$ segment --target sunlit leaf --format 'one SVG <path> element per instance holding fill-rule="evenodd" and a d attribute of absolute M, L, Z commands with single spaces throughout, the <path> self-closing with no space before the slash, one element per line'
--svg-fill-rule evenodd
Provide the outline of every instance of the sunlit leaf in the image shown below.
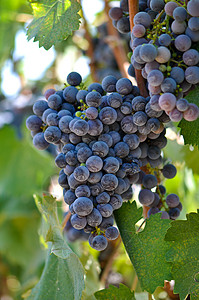
<path fill-rule="evenodd" d="M 78 12 L 81 8 L 81 6 L 77 0 L 46 0 L 34 1 L 30 0 L 31 5 L 33 10 L 34 19 L 28 27 L 27 33 L 28 37 L 28 40 L 34 38 L 34 41 L 39 41 L 39 46 L 42 47 L 42 46 L 47 50 L 51 48 L 54 45 L 64 40 L 75 31 L 79 29 L 80 21 L 79 22 L 80 16 Z"/>

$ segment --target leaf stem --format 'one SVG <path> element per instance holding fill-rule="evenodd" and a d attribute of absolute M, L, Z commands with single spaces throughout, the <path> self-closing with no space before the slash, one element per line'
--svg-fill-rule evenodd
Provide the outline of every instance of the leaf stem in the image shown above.
<path fill-rule="evenodd" d="M 142 77 L 141 70 L 136 70 L 135 68 L 136 79 L 138 87 L 140 91 L 141 96 L 146 97 L 148 96 L 148 93 L 146 88 L 145 79 Z M 130 22 L 131 32 L 132 30 L 134 25 L 133 20 L 134 17 L 139 10 L 139 7 L 138 0 L 129 0 L 129 12 Z"/>

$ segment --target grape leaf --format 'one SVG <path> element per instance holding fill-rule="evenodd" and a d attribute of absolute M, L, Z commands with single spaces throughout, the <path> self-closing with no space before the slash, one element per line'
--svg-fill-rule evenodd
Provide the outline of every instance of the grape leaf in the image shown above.
<path fill-rule="evenodd" d="M 48 253 L 48 254 L 44 269 L 39 282 L 32 290 L 31 295 L 26 299 L 31 300 L 42 300 L 46 299 L 55 300 L 72 299 L 77 300 L 81 299 L 81 295 L 83 288 L 84 290 L 84 285 L 83 276 L 79 276 L 81 271 L 79 268 L 80 266 L 78 260 L 73 257 L 69 257 L 68 259 L 63 259 L 57 256 L 52 253 Z"/>
<path fill-rule="evenodd" d="M 108 289 L 104 289 L 99 291 L 95 293 L 95 296 L 97 300 L 119 300 L 123 299 L 128 300 L 135 300 L 134 293 L 135 292 L 131 292 L 131 290 L 126 286 L 122 284 L 120 284 L 118 288 L 112 285 L 110 285 Z"/>
<path fill-rule="evenodd" d="M 198 145 L 199 147 L 199 134 L 198 136 L 199 128 L 199 117 L 198 119 L 192 122 L 189 122 L 183 119 L 178 125 L 179 128 L 181 128 L 180 133 L 183 135 L 185 143 L 186 144 Z M 199 106 L 199 87 L 197 87 L 193 90 L 185 97 L 189 102 L 194 103 Z"/>
<path fill-rule="evenodd" d="M 166 241 L 172 242 L 171 249 L 167 252 L 166 256 L 166 260 L 172 264 L 172 274 L 175 281 L 174 292 L 180 294 L 180 299 L 184 300 L 189 293 L 192 300 L 199 300 L 199 210 L 198 213 L 191 213 L 187 215 L 187 220 L 178 220 L 174 222 L 171 222 L 171 227 L 168 231 L 165 237 Z"/>
<path fill-rule="evenodd" d="M 71 299 L 80 299 L 84 288 L 84 272 L 83 267 L 80 261 L 75 253 L 71 249 L 63 238 L 60 225 L 58 218 L 57 211 L 57 203 L 55 198 L 51 196 L 44 195 L 43 197 L 35 196 L 35 199 L 37 206 L 41 213 L 45 222 L 48 224 L 48 229 L 46 235 L 46 242 L 50 242 L 51 248 L 50 252 L 47 257 L 46 264 L 39 282 L 33 289 L 29 298 L 29 300 L 40 300 L 47 299 L 56 300 Z"/>
<path fill-rule="evenodd" d="M 79 29 L 80 19 L 78 12 L 81 8 L 81 5 L 75 0 L 36 0 L 28 0 L 31 4 L 33 10 L 34 18 L 28 27 L 27 34 L 29 41 L 34 37 L 34 41 L 39 41 L 39 47 L 43 47 L 47 50 L 51 48 L 54 45 L 66 39 L 74 31 Z"/>
<path fill-rule="evenodd" d="M 132 203 L 128 202 L 123 204 L 122 207 L 114 212 L 115 217 L 124 245 L 136 272 L 142 288 L 152 294 L 158 286 L 164 286 L 164 280 L 171 280 L 171 265 L 166 261 L 165 256 L 170 247 L 170 243 L 165 242 L 164 237 L 170 225 L 170 220 L 166 220 L 160 219 L 160 214 L 152 215 L 148 220 L 147 218 L 144 230 L 139 233 L 136 232 L 135 225 L 142 216 L 142 208 L 137 209 L 135 201 Z"/>

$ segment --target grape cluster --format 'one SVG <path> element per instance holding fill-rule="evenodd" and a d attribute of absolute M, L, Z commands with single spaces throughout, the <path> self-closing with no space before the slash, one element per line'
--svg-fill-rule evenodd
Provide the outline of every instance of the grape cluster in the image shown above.
<path fill-rule="evenodd" d="M 169 122 L 170 118 L 162 110 L 157 112 L 151 108 L 150 97 L 146 98 L 139 95 L 139 89 L 126 78 L 117 79 L 111 75 L 104 78 L 101 84 L 93 83 L 85 89 L 80 74 L 73 72 L 67 76 L 67 85 L 63 90 L 57 91 L 50 89 L 45 92 L 45 100 L 38 100 L 33 106 L 34 115 L 29 116 L 26 122 L 27 128 L 31 131 L 34 146 L 40 150 L 46 149 L 50 143 L 57 146 L 58 154 L 55 159 L 55 163 L 61 170 L 59 174 L 58 182 L 63 189 L 64 200 L 69 206 L 71 214 L 70 223 L 77 230 L 83 230 L 89 234 L 89 244 L 95 249 L 101 251 L 107 247 L 107 240 L 115 240 L 118 236 L 118 230 L 114 225 L 113 211 L 121 207 L 123 201 L 133 199 L 132 183 L 142 184 L 143 188 L 138 196 L 141 204 L 151 207 L 149 214 L 159 212 L 163 209 L 162 215 L 168 211 L 168 217 L 173 218 L 174 213 L 172 209 L 172 193 L 168 202 L 163 195 L 161 185 L 161 175 L 173 177 L 174 170 L 168 164 L 163 167 L 163 159 L 160 151 L 166 146 L 167 142 L 165 135 L 166 131 L 163 124 Z M 150 190 L 156 187 L 156 193 Z"/>
<path fill-rule="evenodd" d="M 150 7 L 143 7 L 145 11 L 141 11 L 134 16 L 134 26 L 131 35 L 131 47 L 133 51 L 131 58 L 131 69 L 141 70 L 143 78 L 147 80 L 147 86 L 151 97 L 150 104 L 153 109 L 157 112 L 163 110 L 170 117 L 171 121 L 178 122 L 183 118 L 188 121 L 193 121 L 197 119 L 199 115 L 199 109 L 196 104 L 190 103 L 184 98 L 189 91 L 195 87 L 199 82 L 199 54 L 196 49 L 196 44 L 199 40 L 199 15 L 198 8 L 199 4 L 197 0 L 190 0 L 187 5 L 180 2 L 175 2 L 171 1 L 166 3 L 162 0 L 152 0 L 147 2 Z M 114 13 L 120 9 L 115 7 L 110 10 L 110 18 L 115 17 Z"/>

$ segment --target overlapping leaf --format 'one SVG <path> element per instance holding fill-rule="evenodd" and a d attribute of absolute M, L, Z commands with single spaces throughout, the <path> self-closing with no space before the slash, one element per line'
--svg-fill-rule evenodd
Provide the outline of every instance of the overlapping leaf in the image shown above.
<path fill-rule="evenodd" d="M 199 300 L 199 213 L 191 213 L 187 215 L 187 220 L 178 220 L 171 223 L 172 227 L 168 231 L 165 237 L 166 241 L 172 242 L 171 247 L 166 256 L 168 262 L 172 263 L 172 273 L 175 283 L 174 292 L 180 294 L 180 299 L 184 300 L 189 293 L 192 300 Z"/>
<path fill-rule="evenodd" d="M 136 232 L 135 225 L 142 217 L 142 209 L 137 209 L 135 202 L 131 203 L 124 203 L 122 207 L 114 213 L 116 220 L 124 245 L 138 276 L 138 278 L 143 289 L 151 293 L 153 293 L 158 286 L 164 286 L 164 280 L 171 280 L 171 265 L 166 261 L 165 256 L 170 247 L 170 243 L 165 241 L 164 239 L 166 232 L 170 226 L 170 220 L 166 220 L 160 219 L 160 214 L 152 215 L 147 221 L 144 230 L 139 233 Z"/>
<path fill-rule="evenodd" d="M 131 292 L 131 290 L 126 286 L 122 284 L 120 284 L 118 288 L 112 285 L 110 285 L 108 289 L 104 289 L 99 291 L 95 293 L 95 296 L 97 300 L 119 300 L 123 299 L 128 300 L 135 300 L 134 293 L 135 292 Z"/>
<path fill-rule="evenodd" d="M 81 6 L 77 0 L 44 0 L 36 1 L 30 0 L 31 5 L 33 10 L 34 18 L 27 30 L 28 40 L 34 38 L 34 41 L 39 41 L 39 46 L 42 47 L 42 46 L 47 50 L 57 43 L 67 39 L 68 36 L 72 34 L 72 32 L 79 29 L 80 19 L 78 12 L 81 8 Z"/>

